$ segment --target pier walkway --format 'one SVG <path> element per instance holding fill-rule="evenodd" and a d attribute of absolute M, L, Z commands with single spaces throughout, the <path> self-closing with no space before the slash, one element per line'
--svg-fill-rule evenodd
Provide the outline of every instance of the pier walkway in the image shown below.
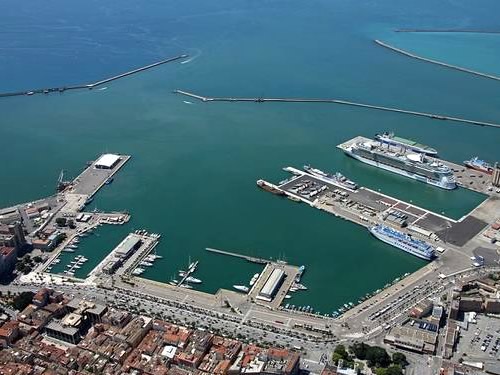
<path fill-rule="evenodd" d="M 256 98 L 236 97 L 206 97 L 186 91 L 176 90 L 173 93 L 185 96 L 205 102 L 236 102 L 275 103 L 318 103 L 335 104 L 351 106 L 369 109 L 410 115 L 440 120 L 447 120 L 472 125 L 483 126 L 487 127 L 500 128 L 500 124 L 489 122 L 473 120 L 462 118 L 443 115 L 416 111 L 406 110 L 392 107 L 388 107 L 342 100 L 337 99 L 305 98 L 264 98 L 260 97 Z"/>
<path fill-rule="evenodd" d="M 500 81 L 500 77 L 489 74 L 483 73 L 473 70 L 458 66 L 427 58 L 411 53 L 383 42 L 379 40 L 373 40 L 376 44 L 398 53 L 406 56 L 415 59 L 426 62 L 452 69 L 470 74 L 485 78 L 491 79 L 493 80 Z"/>
<path fill-rule="evenodd" d="M 195 271 L 199 263 L 199 261 L 195 261 L 192 265 L 190 265 L 184 274 L 184 275 L 177 285 L 177 286 L 181 286 L 185 283 L 187 278 L 191 276 Z"/>
<path fill-rule="evenodd" d="M 0 93 L 0 97 L 25 96 L 31 96 L 35 94 L 47 94 L 56 92 L 61 93 L 71 90 L 88 89 L 92 89 L 102 85 L 137 73 L 142 72 L 161 65 L 179 60 L 188 57 L 187 53 L 181 55 L 159 61 L 133 70 L 117 75 L 96 82 L 85 84 L 81 84 L 69 86 L 65 86 L 48 88 L 43 88 L 21 91 Z"/>
<path fill-rule="evenodd" d="M 253 263 L 262 264 L 266 264 L 271 262 L 271 260 L 255 257 L 245 255 L 227 251 L 211 248 L 206 248 L 206 251 L 223 255 L 241 258 Z"/>

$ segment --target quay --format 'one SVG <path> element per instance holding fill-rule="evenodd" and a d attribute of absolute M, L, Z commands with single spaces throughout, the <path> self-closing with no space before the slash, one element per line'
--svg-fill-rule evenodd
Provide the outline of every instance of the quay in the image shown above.
<path fill-rule="evenodd" d="M 390 50 L 411 58 L 429 63 L 430 63 L 448 68 L 477 76 L 494 80 L 500 81 L 500 77 L 480 72 L 462 67 L 446 63 L 436 60 L 423 57 L 393 46 L 379 40 L 373 40 L 378 45 L 384 47 Z"/>
<path fill-rule="evenodd" d="M 305 98 L 265 98 L 259 97 L 255 98 L 237 97 L 207 97 L 181 90 L 173 90 L 174 93 L 192 98 L 204 102 L 243 102 L 266 103 L 320 103 L 344 105 L 381 111 L 391 112 L 428 118 L 438 120 L 445 120 L 467 124 L 487 127 L 500 128 L 500 124 L 489 122 L 481 121 L 430 113 L 415 111 L 383 106 L 361 103 L 337 99 Z"/>
<path fill-rule="evenodd" d="M 446 216 L 364 187 L 359 187 L 356 191 L 352 191 L 326 180 L 291 167 L 283 168 L 294 176 L 279 185 L 275 185 L 285 196 L 294 198 L 290 200 L 305 202 L 312 207 L 328 212 L 335 216 L 355 223 L 364 227 L 369 227 L 376 224 L 381 224 L 394 226 L 426 241 L 434 241 L 438 240 L 447 245 L 452 244 L 463 245 L 483 230 L 487 225 L 483 217 L 477 217 L 471 214 L 465 216 L 459 220 L 455 220 Z M 301 193 L 300 186 L 306 186 L 318 192 L 314 195 Z"/>
<path fill-rule="evenodd" d="M 210 252 L 228 256 L 236 257 L 241 258 L 253 263 L 262 264 L 266 264 L 271 262 L 271 260 L 255 257 L 245 255 L 227 251 L 211 248 L 206 248 L 205 250 Z"/>
<path fill-rule="evenodd" d="M 48 88 L 42 88 L 23 91 L 0 93 L 0 97 L 27 96 L 31 96 L 35 94 L 64 93 L 63 92 L 72 90 L 91 89 L 116 80 L 135 74 L 151 69 L 158 66 L 182 59 L 187 58 L 187 53 L 166 59 L 123 73 L 95 82 L 91 83 Z"/>

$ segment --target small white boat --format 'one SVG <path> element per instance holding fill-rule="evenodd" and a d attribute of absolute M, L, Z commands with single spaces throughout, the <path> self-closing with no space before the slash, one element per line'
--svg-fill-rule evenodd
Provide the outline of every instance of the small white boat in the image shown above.
<path fill-rule="evenodd" d="M 259 273 L 256 273 L 252 278 L 249 283 L 250 286 L 253 286 L 259 277 Z"/>
<path fill-rule="evenodd" d="M 201 280 L 190 276 L 186 278 L 186 281 L 192 283 L 198 284 L 202 283 L 202 280 Z"/>
<path fill-rule="evenodd" d="M 239 291 L 241 292 L 248 293 L 249 289 L 247 286 L 241 285 L 233 285 L 233 289 L 234 288 Z"/>

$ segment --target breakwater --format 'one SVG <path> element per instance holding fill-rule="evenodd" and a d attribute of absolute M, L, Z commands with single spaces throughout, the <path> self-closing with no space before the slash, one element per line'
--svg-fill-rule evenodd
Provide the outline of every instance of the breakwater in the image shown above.
<path fill-rule="evenodd" d="M 57 92 L 62 93 L 69 90 L 90 89 L 101 86 L 102 85 L 128 76 L 142 72 L 161 65 L 179 60 L 188 57 L 187 53 L 181 55 L 159 61 L 121 74 L 117 75 L 92 83 L 48 88 L 44 88 L 21 91 L 0 93 L 0 97 L 25 96 L 30 96 L 36 94 L 47 94 Z"/>
<path fill-rule="evenodd" d="M 400 29 L 393 30 L 396 32 L 407 33 L 468 33 L 491 34 L 500 34 L 500 30 L 495 30 L 473 29 L 430 29 L 432 28 L 426 29 L 419 29 L 404 28 Z"/>
<path fill-rule="evenodd" d="M 396 47 L 390 45 L 379 40 L 373 40 L 376 44 L 411 58 L 430 63 L 459 71 L 478 76 L 484 78 L 492 79 L 493 80 L 500 81 L 500 77 L 476 71 L 458 66 L 445 63 L 440 61 L 427 58 L 414 54 Z"/>
<path fill-rule="evenodd" d="M 344 105 L 382 111 L 392 112 L 441 120 L 447 120 L 472 125 L 500 128 L 500 124 L 488 122 L 467 119 L 430 113 L 407 110 L 397 108 L 374 105 L 336 99 L 304 98 L 264 98 L 260 97 L 256 98 L 220 97 L 206 97 L 186 91 L 176 90 L 173 93 L 185 96 L 205 102 L 250 102 L 263 103 L 267 102 L 276 103 L 282 102 L 287 103 L 324 103 Z"/>

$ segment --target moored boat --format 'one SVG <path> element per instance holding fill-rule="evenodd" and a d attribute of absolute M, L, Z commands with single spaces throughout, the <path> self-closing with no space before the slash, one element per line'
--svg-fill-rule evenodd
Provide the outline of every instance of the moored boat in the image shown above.
<path fill-rule="evenodd" d="M 268 182 L 261 179 L 260 179 L 256 182 L 259 187 L 266 191 L 270 192 L 274 194 L 283 196 L 285 193 L 277 187 L 274 185 Z"/>
<path fill-rule="evenodd" d="M 246 286 L 242 285 L 233 285 L 233 288 L 241 292 L 247 293 L 249 290 L 250 289 Z"/>
<path fill-rule="evenodd" d="M 464 161 L 464 165 L 468 168 L 483 172 L 490 175 L 493 174 L 493 170 L 494 170 L 493 166 L 485 161 L 480 159 L 477 157 L 473 157 L 472 159 Z"/>

